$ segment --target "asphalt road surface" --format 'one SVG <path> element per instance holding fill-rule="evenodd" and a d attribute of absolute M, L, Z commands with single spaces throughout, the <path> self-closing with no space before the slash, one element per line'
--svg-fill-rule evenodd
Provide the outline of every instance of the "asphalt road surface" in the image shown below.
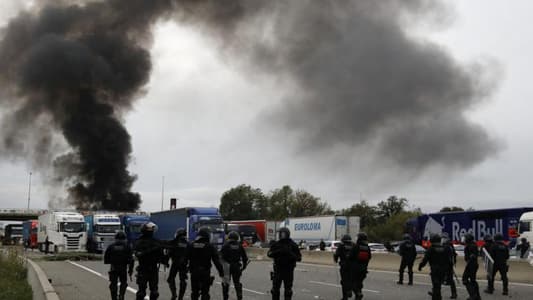
<path fill-rule="evenodd" d="M 84 261 L 80 262 L 62 261 L 53 262 L 45 261 L 38 261 L 40 265 L 51 280 L 54 287 L 62 300 L 77 299 L 110 299 L 108 287 L 107 274 L 108 266 L 99 261 Z M 339 282 L 338 267 L 299 263 L 295 271 L 294 294 L 293 300 L 328 299 L 341 299 L 341 294 Z M 429 276 L 415 273 L 414 286 L 396 285 L 397 277 L 396 272 L 370 270 L 367 278 L 364 283 L 364 299 L 430 299 L 427 293 L 431 288 Z M 271 283 L 269 276 L 271 268 L 271 263 L 267 261 L 253 261 L 245 271 L 242 281 L 244 286 L 244 299 L 271 299 L 270 293 Z M 493 295 L 482 295 L 482 299 L 533 299 L 533 285 L 527 284 L 511 283 L 509 296 L 501 296 L 501 283 L 497 281 L 495 286 L 496 290 Z M 160 270 L 159 299 L 170 299 L 170 293 L 166 280 L 167 272 Z M 216 277 L 215 283 L 211 288 L 211 299 L 222 299 L 220 278 Z M 130 281 L 126 299 L 135 299 L 136 283 Z M 458 288 L 459 299 L 467 299 L 467 293 L 463 285 L 459 283 Z M 448 299 L 450 295 L 450 287 L 443 287 L 443 299 Z M 484 289 L 487 281 L 479 281 L 480 289 Z M 236 299 L 233 287 L 230 293 L 230 299 Z M 190 283 L 186 295 L 186 299 L 190 299 Z"/>

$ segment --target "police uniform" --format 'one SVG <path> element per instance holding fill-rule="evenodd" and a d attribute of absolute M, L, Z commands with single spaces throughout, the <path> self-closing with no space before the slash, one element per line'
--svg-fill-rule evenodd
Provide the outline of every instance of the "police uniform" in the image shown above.
<path fill-rule="evenodd" d="M 273 300 L 280 300 L 280 292 L 281 284 L 284 283 L 284 300 L 291 300 L 293 293 L 292 289 L 294 276 L 294 269 L 296 266 L 296 262 L 301 261 L 301 254 L 298 246 L 290 237 L 290 231 L 286 228 L 281 228 L 279 232 L 280 239 L 272 244 L 267 254 L 269 258 L 273 258 L 274 261 L 272 278 L 273 284 L 271 292 Z"/>
<path fill-rule="evenodd" d="M 495 236 L 495 244 L 491 248 L 490 254 L 494 261 L 493 269 L 488 285 L 486 292 L 491 294 L 494 290 L 494 279 L 497 272 L 499 272 L 502 280 L 503 288 L 503 295 L 508 295 L 508 279 L 507 275 L 508 269 L 507 261 L 509 258 L 509 251 L 508 247 L 503 243 L 503 235 L 499 234 Z"/>
<path fill-rule="evenodd" d="M 208 228 L 201 228 L 198 232 L 195 240 L 189 244 L 187 251 L 187 259 L 191 275 L 191 300 L 197 300 L 201 297 L 202 300 L 206 300 L 210 299 L 209 291 L 214 279 L 211 275 L 210 271 L 212 266 L 211 262 L 215 265 L 220 277 L 224 276 L 223 268 L 219 260 L 218 252 L 214 246 L 210 244 L 210 234 Z"/>
<path fill-rule="evenodd" d="M 167 281 L 172 295 L 172 299 L 177 299 L 182 300 L 185 294 L 186 289 L 187 285 L 187 271 L 187 254 L 188 242 L 186 236 L 186 231 L 181 228 L 177 230 L 175 239 L 169 242 L 167 246 L 168 252 L 168 256 L 172 261 Z M 179 295 L 178 297 L 175 279 L 178 273 L 180 282 L 179 289 Z"/>
<path fill-rule="evenodd" d="M 342 299 L 346 300 L 352 296 L 352 291 L 354 290 L 353 283 L 352 269 L 355 267 L 355 261 L 352 252 L 354 245 L 349 235 L 344 235 L 341 240 L 342 243 L 338 246 L 334 254 L 334 259 L 335 263 L 339 263 L 340 267 L 341 284 L 342 292 Z"/>
<path fill-rule="evenodd" d="M 108 273 L 110 282 L 109 286 L 112 300 L 116 300 L 118 299 L 123 300 L 128 285 L 127 282 L 127 274 L 132 275 L 134 263 L 133 256 L 133 252 L 127 243 L 125 234 L 122 232 L 118 232 L 115 237 L 116 241 L 107 247 L 104 256 L 104 264 L 111 264 L 110 269 Z M 120 290 L 117 289 L 117 284 L 120 279 Z"/>
<path fill-rule="evenodd" d="M 399 277 L 398 284 L 403 284 L 403 277 L 405 268 L 407 267 L 409 280 L 407 284 L 412 285 L 413 283 L 413 267 L 415 259 L 417 254 L 415 245 L 412 241 L 409 235 L 405 235 L 403 240 L 399 246 L 399 254 L 401 257 L 401 262 L 399 270 Z"/>
<path fill-rule="evenodd" d="M 220 252 L 224 269 L 224 274 L 225 276 L 222 284 L 223 292 L 223 299 L 226 300 L 229 298 L 229 290 L 231 279 L 233 282 L 238 300 L 242 300 L 242 286 L 240 279 L 242 272 L 246 267 L 249 261 L 245 251 L 239 240 L 239 234 L 235 232 L 230 232 L 228 235 L 229 239 L 223 246 Z"/>
<path fill-rule="evenodd" d="M 449 248 L 450 252 L 450 256 L 449 258 L 450 262 L 447 270 L 446 271 L 445 277 L 445 281 L 447 285 L 450 285 L 451 291 L 451 299 L 456 299 L 457 297 L 457 291 L 456 284 L 454 278 L 455 271 L 454 270 L 454 266 L 456 263 L 457 257 L 457 253 L 454 248 L 448 237 L 446 237 L 443 242 L 443 246 Z"/>
<path fill-rule="evenodd" d="M 476 244 L 473 239 L 473 235 L 466 235 L 465 238 L 466 245 L 464 250 L 466 265 L 463 274 L 462 281 L 466 288 L 469 295 L 469 300 L 480 300 L 479 288 L 478 284 L 476 280 L 476 276 L 478 268 L 478 260 L 479 252 Z"/>
<path fill-rule="evenodd" d="M 352 250 L 352 256 L 354 260 L 354 265 L 352 279 L 353 289 L 355 293 L 355 299 L 359 300 L 363 298 L 362 290 L 363 288 L 363 282 L 368 272 L 368 265 L 371 258 L 371 251 L 367 241 L 367 235 L 364 233 L 359 233 L 358 238 Z"/>
<path fill-rule="evenodd" d="M 418 268 L 420 272 L 424 266 L 428 263 L 430 264 L 431 270 L 430 274 L 432 283 L 432 290 L 429 294 L 431 295 L 433 300 L 442 300 L 441 291 L 441 287 L 450 264 L 451 251 L 449 247 L 445 247 L 440 243 L 441 239 L 439 235 L 433 235 L 430 240 L 431 244 L 430 248 L 426 250 L 424 257 Z"/>
<path fill-rule="evenodd" d="M 158 281 L 159 269 L 158 264 L 164 261 L 163 247 L 159 241 L 153 238 L 153 233 L 156 228 L 155 223 L 150 222 L 141 226 L 141 235 L 137 241 L 135 247 L 134 252 L 139 264 L 137 268 L 137 278 L 138 290 L 136 294 L 136 300 L 143 300 L 146 295 L 146 290 L 149 285 L 150 295 L 150 299 L 153 300 L 157 299 L 159 295 L 158 290 Z"/>

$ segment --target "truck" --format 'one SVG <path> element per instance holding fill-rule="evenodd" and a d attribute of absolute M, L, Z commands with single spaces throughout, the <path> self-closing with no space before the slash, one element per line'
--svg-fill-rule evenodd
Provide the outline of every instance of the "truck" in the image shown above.
<path fill-rule="evenodd" d="M 5 225 L 4 228 L 4 236 L 2 242 L 5 245 L 12 245 L 19 244 L 22 240 L 22 224 L 18 222 L 16 223 L 10 223 Z"/>
<path fill-rule="evenodd" d="M 33 249 L 37 248 L 38 223 L 38 220 L 27 220 L 29 221 L 24 221 L 22 225 L 22 230 L 23 244 L 25 248 L 29 248 Z"/>
<path fill-rule="evenodd" d="M 115 233 L 121 230 L 121 222 L 118 214 L 108 213 L 92 213 L 94 214 L 85 215 L 84 218 L 87 230 L 87 240 L 86 247 L 88 252 L 92 252 L 101 253 L 106 250 L 108 246 L 114 242 Z"/>
<path fill-rule="evenodd" d="M 39 216 L 38 220 L 39 224 L 38 230 L 37 241 L 39 250 L 45 252 L 52 251 L 56 253 L 68 251 L 85 251 L 86 247 L 87 233 L 83 215 L 77 212 L 61 211 L 51 211 Z"/>
<path fill-rule="evenodd" d="M 360 230 L 360 217 L 354 216 L 348 216 L 331 215 L 327 216 L 300 217 L 292 218 L 288 218 L 279 224 L 278 228 L 285 227 L 289 228 L 291 233 L 291 237 L 295 242 L 304 241 L 309 245 L 316 245 L 321 241 L 319 240 L 330 241 L 341 240 L 342 236 L 346 234 L 353 236 L 357 235 Z"/>
<path fill-rule="evenodd" d="M 446 233 L 449 237 L 452 243 L 460 243 L 462 238 L 467 232 L 472 234 L 480 247 L 483 245 L 483 239 L 485 235 L 494 235 L 498 233 L 503 234 L 505 242 L 511 247 L 515 246 L 518 235 L 518 226 L 520 218 L 526 212 L 533 211 L 533 207 L 520 207 L 516 208 L 511 208 L 469 211 L 443 212 L 427 214 L 412 218 L 407 221 L 405 230 L 412 238 L 416 243 L 429 248 L 429 239 L 432 234 L 441 234 Z"/>
<path fill-rule="evenodd" d="M 265 242 L 266 234 L 266 220 L 240 220 L 236 221 L 225 221 L 225 233 L 227 234 L 232 231 L 238 232 L 242 240 L 252 244 L 254 244 L 259 241 L 260 242 Z"/>
<path fill-rule="evenodd" d="M 218 208 L 194 207 L 186 207 L 151 213 L 150 218 L 158 227 L 158 228 L 154 235 L 156 239 L 165 240 L 173 240 L 175 233 L 178 228 L 182 228 L 186 230 L 188 240 L 195 240 L 198 229 L 202 227 L 207 227 L 210 231 L 210 242 L 218 248 L 219 248 L 223 245 L 225 236 L 223 219 L 219 212 Z"/>
<path fill-rule="evenodd" d="M 134 247 L 135 243 L 141 234 L 140 230 L 142 225 L 151 221 L 148 215 L 141 213 L 131 213 L 129 214 L 123 214 L 119 215 L 122 226 L 122 228 L 126 235 L 128 243 L 130 247 Z"/>

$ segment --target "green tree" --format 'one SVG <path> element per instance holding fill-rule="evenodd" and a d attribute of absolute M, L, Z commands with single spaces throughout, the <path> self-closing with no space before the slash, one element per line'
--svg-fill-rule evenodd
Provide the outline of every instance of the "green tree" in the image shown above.
<path fill-rule="evenodd" d="M 369 227 L 365 229 L 368 235 L 370 241 L 380 242 L 384 242 L 397 241 L 401 240 L 403 235 L 405 231 L 405 225 L 408 219 L 415 217 L 420 215 L 420 210 L 417 209 L 412 211 L 402 211 L 397 213 L 393 215 L 384 222 Z"/>
<path fill-rule="evenodd" d="M 396 196 L 390 196 L 386 201 L 382 201 L 377 204 L 378 211 L 381 221 L 383 221 L 395 215 L 405 211 L 406 206 L 407 208 L 408 200 L 405 198 L 399 198 Z"/>
<path fill-rule="evenodd" d="M 312 216 L 323 215 L 331 211 L 330 206 L 325 202 L 320 201 L 320 198 L 314 196 L 308 192 L 304 190 L 297 190 L 294 195 L 291 199 L 290 206 L 291 217 L 297 217 Z"/>
<path fill-rule="evenodd" d="M 256 208 L 258 203 L 264 204 L 262 199 L 265 197 L 261 190 L 256 188 L 252 188 L 251 186 L 242 184 L 223 193 L 220 203 L 220 212 L 224 219 L 235 220 L 256 219 L 258 216 L 257 211 L 253 208 Z"/>
<path fill-rule="evenodd" d="M 269 219 L 276 220 L 282 220 L 286 218 L 291 215 L 291 204 L 294 198 L 294 192 L 290 186 L 286 185 L 281 188 L 282 189 L 277 189 L 271 192 L 268 198 L 269 198 L 268 204 L 270 205 L 270 214 Z"/>
<path fill-rule="evenodd" d="M 339 215 L 354 216 L 360 216 L 360 227 L 363 229 L 368 226 L 375 225 L 377 223 L 378 211 L 376 207 L 369 205 L 367 201 L 363 200 L 358 203 L 353 205 L 349 208 L 338 211 Z"/>

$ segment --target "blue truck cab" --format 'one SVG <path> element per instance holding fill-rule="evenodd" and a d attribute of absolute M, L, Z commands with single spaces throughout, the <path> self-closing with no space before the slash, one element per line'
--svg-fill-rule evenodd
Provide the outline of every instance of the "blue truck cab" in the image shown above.
<path fill-rule="evenodd" d="M 99 213 L 97 212 L 92 214 L 84 216 L 87 230 L 87 243 L 86 245 L 88 252 L 94 252 L 101 253 L 107 249 L 107 247 L 113 243 L 116 232 L 121 229 L 121 223 L 118 215 L 110 213 Z"/>
<path fill-rule="evenodd" d="M 130 214 L 126 215 L 120 215 L 122 226 L 127 238 L 128 244 L 133 247 L 136 241 L 139 237 L 141 233 L 140 230 L 142 225 L 150 221 L 150 219 L 147 215 Z"/>
<path fill-rule="evenodd" d="M 207 227 L 210 231 L 210 242 L 218 248 L 221 248 L 224 242 L 224 225 L 222 217 L 219 212 L 218 208 L 188 207 L 151 213 L 150 219 L 159 227 L 155 234 L 155 238 L 162 240 L 170 240 L 174 239 L 175 233 L 178 228 L 184 228 L 187 233 L 187 238 L 191 241 L 195 239 L 198 229 L 202 227 Z"/>

